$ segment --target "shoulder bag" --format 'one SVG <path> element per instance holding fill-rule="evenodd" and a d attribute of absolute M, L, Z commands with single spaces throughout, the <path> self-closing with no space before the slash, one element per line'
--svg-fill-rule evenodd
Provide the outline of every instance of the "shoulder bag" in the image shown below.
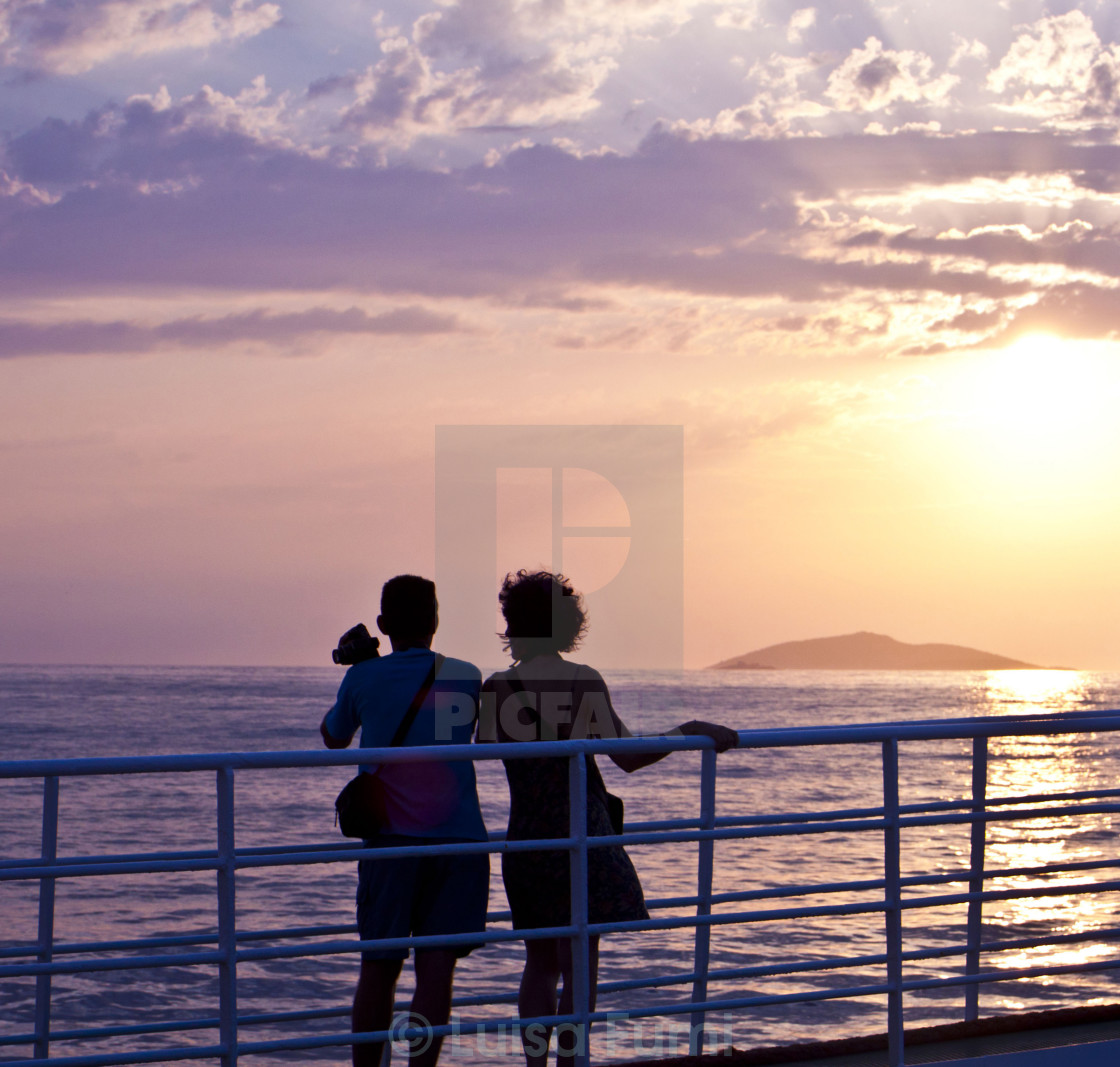
<path fill-rule="evenodd" d="M 336 824 L 344 836 L 365 839 L 373 838 L 384 830 L 386 822 L 381 784 L 376 774 L 360 772 L 340 790 L 335 802 Z M 388 747 L 398 747 L 407 734 L 434 681 L 444 656 L 437 654 L 421 686 L 414 696 L 390 742 Z"/>

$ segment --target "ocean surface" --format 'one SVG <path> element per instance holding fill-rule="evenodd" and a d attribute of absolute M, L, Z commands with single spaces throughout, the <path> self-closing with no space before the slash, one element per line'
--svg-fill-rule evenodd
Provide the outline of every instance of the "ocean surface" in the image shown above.
<path fill-rule="evenodd" d="M 318 725 L 342 677 L 339 669 L 46 667 L 0 666 L 0 759 L 319 748 Z M 1120 672 L 606 672 L 616 708 L 635 732 L 657 732 L 689 718 L 707 718 L 741 729 L 1120 708 Z M 65 856 L 215 846 L 214 775 L 207 773 L 62 779 L 59 850 Z M 718 813 L 732 815 L 854 808 L 882 803 L 878 746 L 733 751 L 719 758 Z M 62 879 L 58 884 L 55 932 L 58 943 L 215 932 L 214 874 L 201 873 Z M 55 978 L 52 1030 L 215 1017 L 217 976 L 211 968 L 171 966 Z M 882 835 L 832 833 L 718 843 L 715 852 L 716 893 L 881 877 Z M 343 768 L 237 772 L 237 846 L 337 842 L 332 800 L 351 771 Z M 993 740 L 988 796 L 1115 787 L 1120 778 L 1120 737 L 1099 733 L 1050 738 Z M 712 968 L 745 967 L 882 952 L 881 914 L 718 925 L 712 937 Z M 355 868 L 348 862 L 239 872 L 237 880 L 239 930 L 352 923 Z M 882 997 L 744 1009 L 709 1020 L 717 1043 L 742 1048 L 884 1031 L 886 1020 Z M 244 964 L 238 968 L 240 1012 L 347 1009 L 358 965 L 351 954 Z M 1116 858 L 1120 815 L 1099 814 L 992 824 L 987 832 L 989 869 Z M 985 907 L 985 938 L 1022 938 L 1113 929 L 1118 894 L 996 901 Z M 628 822 L 696 815 L 699 810 L 697 753 L 678 753 L 629 777 L 600 758 L 608 788 L 625 797 Z M 1120 1001 L 1120 971 L 1002 982 L 981 992 L 982 1014 Z M 900 746 L 902 803 L 963 798 L 970 792 L 968 742 L 911 743 Z M 691 969 L 692 930 L 667 930 L 605 937 L 599 980 L 606 982 Z M 674 1054 L 687 1047 L 685 1015 L 677 1020 L 623 1020 L 596 1028 L 591 1052 L 596 1063 Z M 0 860 L 36 856 L 40 840 L 41 781 L 0 780 Z M 964 871 L 968 861 L 968 827 L 910 828 L 903 833 L 903 875 Z M 630 848 L 649 900 L 695 892 L 696 844 Z M 459 965 L 456 992 L 461 995 L 507 996 L 516 989 L 523 957 L 520 945 L 487 945 Z M 882 967 L 711 982 L 711 997 L 781 994 L 881 981 Z M 0 949 L 35 942 L 37 884 L 0 881 Z M 930 947 L 962 941 L 964 908 L 956 905 L 905 912 L 907 948 Z M 1118 954 L 1109 942 L 1092 941 L 990 955 L 985 963 L 1006 968 L 1110 959 Z M 0 1041 L 33 1028 L 34 979 L 0 977 Z M 521 1055 L 513 1036 L 448 1040 L 442 1062 L 519 1064 Z M 217 1041 L 213 1029 L 182 1034 L 57 1043 L 55 1056 Z M 908 1026 L 962 1019 L 961 989 L 907 994 Z M 504 829 L 507 796 L 501 764 L 478 764 L 484 814 L 491 829 Z M 614 1010 L 689 999 L 688 985 L 603 996 L 599 1008 Z M 347 1029 L 346 1017 L 280 1027 L 245 1027 L 243 1041 Z M 253 1057 L 251 1062 L 348 1063 L 350 1051 L 341 1049 Z M 906 979 L 962 973 L 959 959 L 908 964 Z M 498 1018 L 514 1013 L 509 1003 L 461 1009 L 463 1019 Z M 1114 876 L 1103 871 L 1034 879 L 1052 885 Z M 506 907 L 494 859 L 490 908 Z M 0 1044 L 0 1061 L 31 1054 L 27 1046 Z M 814 898 L 817 904 L 872 899 L 855 892 Z M 728 908 L 805 906 L 808 897 Z M 919 892 L 962 892 L 959 882 Z"/>

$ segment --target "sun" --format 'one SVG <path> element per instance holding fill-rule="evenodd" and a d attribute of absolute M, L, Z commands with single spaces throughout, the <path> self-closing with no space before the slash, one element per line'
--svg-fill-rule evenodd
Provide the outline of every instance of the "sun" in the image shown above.
<path fill-rule="evenodd" d="M 1092 470 L 1113 457 L 1116 443 L 1114 411 L 1120 394 L 1120 378 L 1114 345 L 1075 341 L 1048 334 L 1028 334 L 1005 348 L 982 354 L 959 367 L 949 384 L 953 406 L 968 434 L 977 462 L 994 463 L 1008 471 L 1039 480 L 1050 475 L 1073 476 L 1080 470 Z"/>

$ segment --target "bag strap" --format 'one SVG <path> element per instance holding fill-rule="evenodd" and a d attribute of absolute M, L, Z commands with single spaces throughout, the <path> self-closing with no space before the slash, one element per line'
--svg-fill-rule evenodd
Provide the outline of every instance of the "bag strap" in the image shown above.
<path fill-rule="evenodd" d="M 531 691 L 525 684 L 518 672 L 516 666 L 511 666 L 506 677 L 516 686 L 514 693 L 530 693 Z M 537 707 L 532 703 L 521 702 L 521 709 L 529 712 L 538 727 L 538 734 L 543 727 L 543 720 Z M 573 710 L 577 704 L 575 699 L 577 679 L 574 676 L 572 680 Z"/>
<path fill-rule="evenodd" d="M 516 666 L 511 666 L 507 673 L 508 679 L 513 682 L 516 687 L 514 693 L 529 693 L 528 689 L 518 673 Z M 541 721 L 538 709 L 531 703 L 527 703 L 521 702 L 521 710 L 529 711 L 539 728 Z"/>
<path fill-rule="evenodd" d="M 401 744 L 415 720 L 416 716 L 428 693 L 445 658 L 437 653 L 427 674 L 400 723 L 388 747 L 395 747 Z"/>
<path fill-rule="evenodd" d="M 610 798 L 621 806 L 624 801 L 607 790 L 603 779 L 593 755 L 589 753 L 588 760 L 588 772 L 587 785 L 589 794 L 595 793 L 603 797 L 609 812 Z M 507 673 L 507 679 L 516 685 L 515 692 L 530 692 L 518 672 L 516 666 L 512 666 Z M 539 728 L 544 724 L 539 711 L 534 705 L 522 702 L 521 709 L 529 711 Z M 573 705 L 578 682 L 578 674 L 572 678 Z"/>
<path fill-rule="evenodd" d="M 531 692 L 525 684 L 514 665 L 510 667 L 507 673 L 507 679 L 515 685 L 514 693 L 526 693 Z M 531 712 L 532 717 L 539 723 L 543 723 L 539 711 L 535 706 L 522 702 L 521 709 Z M 578 686 L 578 671 L 571 681 L 573 700 L 573 710 L 577 704 L 575 698 Z"/>

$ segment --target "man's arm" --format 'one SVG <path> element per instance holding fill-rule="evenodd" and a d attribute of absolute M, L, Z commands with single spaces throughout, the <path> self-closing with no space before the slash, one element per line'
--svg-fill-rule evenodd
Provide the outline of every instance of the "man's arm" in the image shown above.
<path fill-rule="evenodd" d="M 340 749 L 348 747 L 352 737 L 345 740 L 338 739 L 331 735 L 327 727 L 327 717 L 325 716 L 320 725 L 320 730 L 323 741 L 327 748 L 332 749 Z"/>
<path fill-rule="evenodd" d="M 350 674 L 349 670 L 341 685 L 334 704 L 325 715 L 320 725 L 320 732 L 324 743 L 328 749 L 340 749 L 348 747 L 360 724 L 360 719 L 355 710 L 350 690 L 347 684 Z"/>

